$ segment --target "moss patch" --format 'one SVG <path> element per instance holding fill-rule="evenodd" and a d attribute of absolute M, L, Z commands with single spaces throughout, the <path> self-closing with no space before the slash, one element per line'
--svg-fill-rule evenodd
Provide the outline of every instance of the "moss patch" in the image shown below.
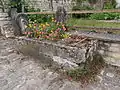
<path fill-rule="evenodd" d="M 86 59 L 86 62 L 85 62 L 83 67 L 81 68 L 82 67 L 75 68 L 77 69 L 68 70 L 66 73 L 69 78 L 73 80 L 79 81 L 83 84 L 88 84 L 88 83 L 96 81 L 96 77 L 104 67 L 105 63 L 102 57 L 102 56 L 97 53 L 93 56 L 93 61 L 89 60 L 91 59 L 89 57 L 87 61 Z"/>

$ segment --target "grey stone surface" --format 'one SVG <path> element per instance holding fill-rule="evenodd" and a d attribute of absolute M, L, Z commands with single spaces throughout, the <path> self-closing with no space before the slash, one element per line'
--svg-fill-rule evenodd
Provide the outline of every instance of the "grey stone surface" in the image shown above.
<path fill-rule="evenodd" d="M 8 17 L 8 14 L 6 13 L 1 14 L 0 12 L 0 34 L 5 36 L 8 37 L 12 37 L 19 36 L 23 34 L 25 30 L 25 26 L 28 24 L 27 17 L 25 14 L 19 14 L 14 11 L 14 10 L 15 9 L 11 10 L 10 16 L 12 17 Z"/>
<path fill-rule="evenodd" d="M 120 42 L 120 35 L 114 34 L 100 33 L 96 33 L 88 31 L 84 31 L 80 30 L 79 31 L 73 32 L 70 33 L 77 35 L 75 34 L 80 35 L 81 35 L 89 37 L 94 38 L 101 40 L 102 40 L 106 41 L 104 40 L 109 41 Z"/>
<path fill-rule="evenodd" d="M 108 65 L 104 68 L 98 76 L 98 82 L 92 83 L 86 86 L 82 87 L 81 86 L 80 82 L 70 81 L 67 79 L 61 79 L 59 78 L 63 76 L 60 76 L 57 72 L 53 72 L 51 69 L 47 68 L 43 68 L 42 63 L 39 63 L 35 61 L 37 60 L 31 57 L 25 56 L 22 54 L 17 52 L 16 49 L 16 43 L 18 43 L 19 42 L 15 39 L 8 39 L 1 37 L 0 38 L 0 90 L 120 90 L 120 68 Z M 10 63 L 6 63 L 7 60 Z"/>
<path fill-rule="evenodd" d="M 120 66 L 120 35 L 111 34 L 103 33 L 97 33 L 86 31 L 88 32 L 84 31 L 76 31 L 76 32 L 72 34 L 80 36 L 86 36 L 90 38 L 97 39 L 99 40 L 99 48 L 97 48 L 99 52 L 103 57 L 107 64 L 110 64 L 116 66 Z"/>
<path fill-rule="evenodd" d="M 56 16 L 56 22 L 59 23 L 65 23 L 66 19 L 67 13 L 64 7 L 60 6 L 57 7 Z"/>
<path fill-rule="evenodd" d="M 71 62 L 74 63 L 78 63 L 85 62 L 85 58 L 86 48 L 80 48 L 67 46 L 63 44 L 53 42 L 47 41 L 38 41 L 34 39 L 34 40 L 32 39 L 26 38 L 22 37 L 24 38 L 18 38 L 19 42 L 22 46 L 26 46 L 30 47 L 25 49 L 25 47 L 24 50 L 26 50 L 27 53 L 29 50 L 29 48 L 34 48 L 33 53 L 36 52 L 37 54 L 44 53 L 45 55 L 50 56 L 52 57 L 57 56 L 61 58 L 66 59 Z M 33 47 L 37 47 L 35 48 Z"/>
<path fill-rule="evenodd" d="M 51 2 L 48 0 L 29 0 L 29 4 L 31 7 L 38 8 L 42 11 L 52 11 L 50 10 L 56 11 L 57 10 L 57 6 L 62 5 L 64 6 L 66 10 L 71 10 L 73 6 L 73 4 L 74 4 L 76 3 L 71 0 L 64 0 L 66 1 L 62 0 L 53 0 L 53 1 L 52 5 L 53 4 L 51 7 Z"/>

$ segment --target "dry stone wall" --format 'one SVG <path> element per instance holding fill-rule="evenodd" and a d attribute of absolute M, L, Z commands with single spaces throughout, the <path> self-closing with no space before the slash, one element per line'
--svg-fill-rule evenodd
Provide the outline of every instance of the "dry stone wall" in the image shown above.
<path fill-rule="evenodd" d="M 34 45 L 38 45 L 34 47 L 38 47 L 37 48 L 34 52 L 31 53 L 39 55 L 44 54 L 45 57 L 49 57 L 54 61 L 65 67 L 70 68 L 72 68 L 78 66 L 78 63 L 80 66 L 80 64 L 85 62 L 86 61 L 86 57 L 85 57 L 87 49 L 88 48 L 81 48 L 68 46 L 61 44 L 53 42 L 47 41 L 41 41 L 25 38 L 20 38 L 18 39 L 20 43 L 18 43 L 24 47 L 24 45 L 28 45 L 30 44 L 34 46 Z M 120 66 L 120 42 L 115 42 L 100 40 L 98 43 L 99 48 L 97 48 L 97 49 L 102 56 L 106 63 L 114 66 Z M 31 49 L 30 47 L 29 49 Z"/>
<path fill-rule="evenodd" d="M 27 52 L 29 52 L 30 55 L 32 55 L 36 54 L 35 55 L 41 56 L 41 54 L 45 55 L 43 56 L 47 58 L 49 57 L 53 60 L 51 61 L 54 61 L 58 63 L 62 66 L 68 68 L 72 68 L 78 66 L 77 64 L 82 63 L 80 62 L 85 62 L 85 57 L 86 49 L 82 48 L 81 50 L 81 48 L 73 47 L 68 46 L 57 43 L 52 42 L 48 41 L 41 41 L 25 38 L 18 38 L 19 42 L 19 44 L 17 44 L 23 46 L 23 48 L 27 45 L 28 45 L 27 47 L 29 47 L 28 49 L 24 49 L 24 50 L 22 49 L 23 50 L 22 53 Z M 30 52 L 29 51 L 30 48 L 31 49 L 34 47 L 35 47 L 35 50 L 31 51 L 33 52 Z M 31 45 L 30 47 L 29 46 L 30 45 Z M 20 50 L 21 52 L 21 48 Z M 49 58 L 48 60 L 50 60 Z M 30 54 L 31 53 L 33 54 L 31 54 Z"/>
<path fill-rule="evenodd" d="M 101 42 L 100 47 L 101 47 L 99 51 L 100 51 L 100 52 L 104 58 L 106 62 L 106 63 L 116 66 L 120 66 L 120 42 Z"/>
<path fill-rule="evenodd" d="M 71 10 L 74 3 L 75 5 L 75 3 L 71 1 L 73 0 L 53 0 L 52 7 L 51 4 L 50 0 L 28 0 L 25 2 L 29 2 L 27 4 L 31 6 L 32 7 L 41 9 L 41 11 L 51 11 L 53 7 L 53 11 L 56 11 L 57 10 L 57 6 L 64 6 L 66 10 Z"/>
<path fill-rule="evenodd" d="M 106 62 L 106 63 L 117 66 L 120 66 L 120 35 L 113 34 L 101 33 L 88 32 L 82 31 L 75 31 L 77 32 L 73 32 L 72 34 L 80 36 L 85 36 L 90 38 L 97 39 L 99 40 L 98 47 L 100 48 L 97 48 L 99 52 L 102 56 Z"/>

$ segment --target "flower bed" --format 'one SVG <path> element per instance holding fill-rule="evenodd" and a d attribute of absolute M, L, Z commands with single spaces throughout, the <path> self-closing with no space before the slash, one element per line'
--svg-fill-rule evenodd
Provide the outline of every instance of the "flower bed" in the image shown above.
<path fill-rule="evenodd" d="M 66 26 L 64 25 L 66 24 L 61 23 L 57 23 L 53 17 L 52 20 L 49 24 L 48 22 L 44 23 L 40 23 L 40 24 L 32 22 L 27 26 L 26 31 L 25 33 L 24 31 L 25 36 L 29 37 L 30 38 L 46 39 L 49 40 L 57 40 L 69 37 L 69 35 L 65 33 L 67 30 Z"/>

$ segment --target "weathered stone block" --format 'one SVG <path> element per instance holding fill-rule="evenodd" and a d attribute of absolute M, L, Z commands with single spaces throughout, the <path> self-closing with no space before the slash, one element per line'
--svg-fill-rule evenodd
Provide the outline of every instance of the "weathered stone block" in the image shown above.
<path fill-rule="evenodd" d="M 108 56 L 104 57 L 103 57 L 106 63 L 114 66 L 120 66 L 120 60 L 116 60 L 115 58 Z"/>
<path fill-rule="evenodd" d="M 37 47 L 36 52 L 35 51 L 33 52 L 34 54 L 29 54 L 33 56 L 35 54 L 40 55 L 39 56 L 40 58 L 42 53 L 43 55 L 41 56 L 45 56 L 44 55 L 49 57 L 53 59 L 53 61 L 55 61 L 59 63 L 60 62 L 61 64 L 65 64 L 65 67 L 71 67 L 78 66 L 76 65 L 82 62 L 85 62 L 86 60 L 85 56 L 86 50 L 87 49 L 82 49 L 80 48 L 67 46 L 62 44 L 58 44 L 53 42 L 47 41 L 41 41 L 25 38 L 23 39 L 19 39 L 19 40 L 23 47 L 25 46 L 23 45 L 32 45 L 32 48 L 30 48 L 28 48 L 32 50 L 33 47 L 37 46 L 35 47 Z M 30 53 L 30 51 L 26 51 L 29 53 Z M 23 42 L 25 43 L 22 43 Z"/>
<path fill-rule="evenodd" d="M 14 32 L 15 28 L 10 24 L 5 24 L 5 25 L 1 27 L 1 34 L 7 37 L 7 38 L 10 37 L 14 37 Z"/>
<path fill-rule="evenodd" d="M 120 48 L 120 43 L 111 43 L 111 47 L 115 47 Z"/>
<path fill-rule="evenodd" d="M 114 46 L 110 46 L 108 50 L 112 52 L 119 53 L 120 53 L 120 47 L 114 47 L 116 46 L 112 47 Z"/>
<path fill-rule="evenodd" d="M 107 52 L 107 56 L 115 58 L 116 60 L 120 60 L 120 53 L 111 52 Z"/>
<path fill-rule="evenodd" d="M 109 64 L 117 66 L 120 66 L 120 43 L 118 42 L 114 42 L 108 41 L 110 42 L 104 42 L 100 45 L 99 52 L 103 57 L 106 63 Z"/>
<path fill-rule="evenodd" d="M 64 23 L 65 22 L 67 13 L 64 7 L 63 6 L 59 6 L 57 7 L 56 16 L 56 22 L 60 23 Z"/>

